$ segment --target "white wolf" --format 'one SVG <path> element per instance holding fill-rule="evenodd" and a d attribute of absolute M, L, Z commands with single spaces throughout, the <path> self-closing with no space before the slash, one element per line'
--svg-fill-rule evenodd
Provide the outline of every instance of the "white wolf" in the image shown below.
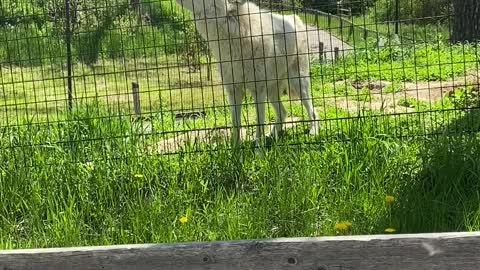
<path fill-rule="evenodd" d="M 306 27 L 297 15 L 284 16 L 260 9 L 257 5 L 246 0 L 176 0 L 179 4 L 193 13 L 196 27 L 201 36 L 208 42 L 209 47 L 217 61 L 223 84 L 229 98 L 233 128 L 233 140 L 237 145 L 240 141 L 241 108 L 245 93 L 245 89 L 249 89 L 255 100 L 257 116 L 256 139 L 260 139 L 264 132 L 263 127 L 265 120 L 265 105 L 267 98 L 271 103 L 276 115 L 276 120 L 271 135 L 277 137 L 282 130 L 287 113 L 280 99 L 283 93 L 288 92 L 290 96 L 294 96 L 300 99 L 308 114 L 311 121 L 310 128 L 310 134 L 315 135 L 319 132 L 318 118 L 312 103 L 310 89 L 310 74 Z"/>

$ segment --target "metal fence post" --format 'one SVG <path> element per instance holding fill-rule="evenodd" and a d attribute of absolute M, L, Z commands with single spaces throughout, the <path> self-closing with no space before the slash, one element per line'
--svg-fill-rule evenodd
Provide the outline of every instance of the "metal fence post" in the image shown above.
<path fill-rule="evenodd" d="M 324 56 L 324 44 L 325 43 L 321 42 L 319 44 L 319 58 L 321 59 L 318 59 L 322 62 L 323 62 Z"/>
<path fill-rule="evenodd" d="M 68 108 L 71 112 L 73 105 L 72 81 L 72 64 L 71 41 L 71 33 L 70 10 L 70 0 L 66 0 L 64 1 L 65 9 L 65 35 L 67 63 L 67 80 L 68 102 Z"/>
<path fill-rule="evenodd" d="M 213 79 L 212 76 L 212 67 L 211 56 L 210 52 L 207 52 L 207 78 L 211 83 Z"/>
<path fill-rule="evenodd" d="M 141 114 L 140 100 L 139 93 L 139 86 L 138 82 L 132 82 L 132 86 L 133 102 L 135 114 L 138 116 L 142 115 Z"/>
<path fill-rule="evenodd" d="M 399 4 L 399 0 L 395 0 L 395 34 L 398 35 L 399 33 L 399 14 L 400 10 L 398 9 L 400 9 Z"/>
<path fill-rule="evenodd" d="M 350 23 L 349 34 L 347 40 L 349 40 L 354 34 L 354 27 L 353 22 L 351 25 Z"/>

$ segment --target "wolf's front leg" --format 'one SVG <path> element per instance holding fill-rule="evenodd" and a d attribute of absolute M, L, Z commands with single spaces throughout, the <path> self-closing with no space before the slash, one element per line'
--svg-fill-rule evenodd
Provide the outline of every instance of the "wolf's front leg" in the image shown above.
<path fill-rule="evenodd" d="M 241 141 L 240 131 L 241 123 L 241 119 L 242 103 L 245 96 L 245 89 L 231 85 L 227 85 L 229 86 L 225 86 L 227 94 L 228 94 L 230 109 L 233 128 L 232 131 L 232 141 L 235 146 L 239 146 Z"/>
<path fill-rule="evenodd" d="M 261 144 L 261 143 L 265 136 L 265 107 L 267 99 L 267 94 L 265 86 L 262 85 L 264 84 L 259 83 L 256 87 L 255 91 L 251 91 L 253 92 L 256 109 L 257 120 L 256 125 L 256 136 L 257 144 Z"/>

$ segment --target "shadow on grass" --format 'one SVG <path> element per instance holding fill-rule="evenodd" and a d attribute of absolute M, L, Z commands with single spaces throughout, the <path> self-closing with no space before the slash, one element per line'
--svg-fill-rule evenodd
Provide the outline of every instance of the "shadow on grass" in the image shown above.
<path fill-rule="evenodd" d="M 480 129 L 480 109 L 476 108 L 467 113 L 462 117 L 453 121 L 447 126 L 437 131 L 437 136 L 426 138 L 419 150 L 419 158 L 421 165 L 417 172 L 407 172 L 405 181 L 411 183 L 399 193 L 396 206 L 393 213 L 398 227 L 401 233 L 441 232 L 452 231 L 468 231 L 480 229 L 480 138 L 477 133 Z"/>

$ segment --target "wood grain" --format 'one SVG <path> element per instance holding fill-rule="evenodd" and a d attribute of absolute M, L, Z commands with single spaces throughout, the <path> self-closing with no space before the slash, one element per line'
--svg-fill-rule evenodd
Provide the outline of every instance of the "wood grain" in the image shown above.
<path fill-rule="evenodd" d="M 454 233 L 430 234 L 357 236 L 347 237 L 296 238 L 249 241 L 167 244 L 160 244 L 42 249 L 0 251 L 0 270 L 17 270 L 24 269 L 47 270 L 70 269 L 74 270 L 107 269 L 123 270 L 162 269 L 197 269 L 202 270 L 245 269 L 280 270 L 286 269 L 319 270 L 364 270 L 368 269 L 383 270 L 429 270 L 436 269 L 467 270 L 480 269 L 480 232 Z"/>

